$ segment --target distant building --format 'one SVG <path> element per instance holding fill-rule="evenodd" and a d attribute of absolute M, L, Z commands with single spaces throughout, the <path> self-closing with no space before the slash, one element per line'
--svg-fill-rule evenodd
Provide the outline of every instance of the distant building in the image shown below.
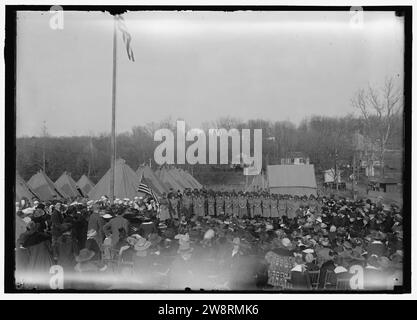
<path fill-rule="evenodd" d="M 386 192 L 399 192 L 400 190 L 401 181 L 398 177 L 392 178 L 385 177 L 383 178 L 378 178 L 371 180 L 371 183 L 377 187 L 379 191 Z"/>
<path fill-rule="evenodd" d="M 281 162 L 280 160 L 281 165 L 291 165 L 289 164 L 296 165 L 301 165 L 310 164 L 309 157 L 305 156 L 302 152 L 288 152 L 285 158 L 281 158 Z"/>
<path fill-rule="evenodd" d="M 305 195 L 308 196 L 312 195 L 317 196 L 317 186 L 314 168 L 314 165 L 269 165 L 267 168 L 267 184 L 269 187 L 270 193 L 279 194 L 287 194 L 301 196 Z"/>
<path fill-rule="evenodd" d="M 334 168 L 330 168 L 332 169 L 325 170 L 323 171 L 324 179 L 324 183 L 332 183 L 336 182 L 336 174 Z M 337 174 L 337 183 L 341 183 L 342 182 L 341 175 L 342 171 L 338 169 Z"/>

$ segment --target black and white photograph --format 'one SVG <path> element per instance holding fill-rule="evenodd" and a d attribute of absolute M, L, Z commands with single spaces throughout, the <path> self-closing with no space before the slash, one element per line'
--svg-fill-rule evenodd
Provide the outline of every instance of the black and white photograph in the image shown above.
<path fill-rule="evenodd" d="M 234 7 L 58 6 L 6 6 L 6 103 L 9 149 L 6 160 L 5 219 L 7 272 L 4 277 L 12 292 L 126 292 L 219 293 L 226 292 L 282 294 L 301 293 L 404 293 L 410 291 L 411 169 L 411 78 L 411 7 L 374 7 L 365 5 L 348 7 Z"/>

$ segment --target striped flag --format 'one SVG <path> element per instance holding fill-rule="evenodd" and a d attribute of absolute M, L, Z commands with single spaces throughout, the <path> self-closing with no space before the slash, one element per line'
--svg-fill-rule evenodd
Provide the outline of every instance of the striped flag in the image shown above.
<path fill-rule="evenodd" d="M 134 62 L 135 61 L 133 51 L 130 44 L 131 44 L 131 36 L 127 29 L 126 24 L 125 26 L 124 18 L 120 15 L 116 15 L 116 18 L 118 22 L 118 28 L 122 35 L 123 42 L 124 42 L 126 46 L 127 56 L 128 54 L 128 59 Z"/>
<path fill-rule="evenodd" d="M 159 207 L 159 202 L 157 197 L 153 190 L 145 184 L 143 183 L 141 183 L 138 188 L 137 191 L 140 192 L 150 195 L 154 200 L 157 207 L 158 209 Z"/>

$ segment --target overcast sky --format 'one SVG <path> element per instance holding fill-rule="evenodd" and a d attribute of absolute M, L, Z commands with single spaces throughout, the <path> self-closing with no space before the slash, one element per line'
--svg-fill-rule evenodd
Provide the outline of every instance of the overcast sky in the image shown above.
<path fill-rule="evenodd" d="M 382 84 L 386 76 L 397 76 L 402 82 L 403 70 L 403 20 L 392 13 L 364 13 L 362 29 L 349 23 L 353 15 L 348 12 L 192 12 L 188 11 L 170 12 L 148 12 L 129 12 L 124 15 L 127 26 L 132 36 L 132 45 L 136 62 L 129 62 L 119 33 L 118 42 L 117 107 L 117 132 L 129 131 L 133 126 L 160 121 L 168 117 L 185 119 L 189 126 L 198 127 L 204 122 L 223 116 L 233 116 L 244 120 L 258 118 L 269 120 L 289 120 L 297 123 L 311 115 L 344 115 L 353 111 L 349 101 L 355 91 L 369 83 Z M 110 133 L 111 105 L 113 19 L 107 12 L 70 12 L 64 11 L 64 30 L 52 30 L 48 23 L 52 15 L 48 12 L 19 12 L 17 26 L 17 135 L 41 135 L 44 120 L 51 135 L 76 135 Z"/>

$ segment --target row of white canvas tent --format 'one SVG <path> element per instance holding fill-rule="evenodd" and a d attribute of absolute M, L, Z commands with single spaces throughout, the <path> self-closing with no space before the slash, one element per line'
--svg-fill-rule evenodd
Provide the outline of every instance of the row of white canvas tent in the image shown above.
<path fill-rule="evenodd" d="M 29 200 L 36 198 L 43 201 L 47 201 L 57 199 L 73 199 L 79 197 L 87 197 L 92 200 L 96 200 L 105 195 L 110 196 L 110 180 L 111 170 L 108 170 L 95 186 L 84 174 L 76 183 L 68 172 L 64 172 L 55 183 L 41 170 L 31 177 L 27 183 L 16 172 L 16 202 L 24 198 Z M 136 172 L 131 169 L 123 159 L 118 159 L 115 164 L 115 171 L 114 192 L 115 198 L 123 199 L 126 198 L 132 199 L 136 196 L 141 195 L 137 190 L 139 185 L 142 183 L 148 186 L 158 195 L 172 191 L 188 189 L 201 189 L 202 185 L 187 171 L 177 168 L 163 168 L 159 169 L 154 172 L 149 166 L 140 166 Z"/>

